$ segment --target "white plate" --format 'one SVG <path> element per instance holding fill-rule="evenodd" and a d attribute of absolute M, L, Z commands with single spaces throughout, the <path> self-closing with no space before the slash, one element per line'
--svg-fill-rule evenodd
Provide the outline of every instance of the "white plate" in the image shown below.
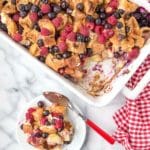
<path fill-rule="evenodd" d="M 69 119 L 72 123 L 75 129 L 75 131 L 72 142 L 69 144 L 64 146 L 63 150 L 80 150 L 85 140 L 86 134 L 86 127 L 85 123 L 80 116 L 79 117 L 76 113 L 69 109 L 68 114 Z M 27 138 L 26 136 L 20 128 L 20 124 L 25 120 L 25 113 L 26 113 L 28 108 L 30 107 L 37 106 L 37 102 L 41 100 L 45 102 L 46 105 L 50 106 L 52 103 L 47 100 L 42 94 L 41 96 L 39 96 L 34 99 L 29 103 L 27 105 L 24 110 L 23 110 L 19 116 L 17 126 L 16 132 L 17 138 L 18 143 L 21 145 L 22 149 L 27 150 L 35 150 L 37 149 L 26 142 Z"/>

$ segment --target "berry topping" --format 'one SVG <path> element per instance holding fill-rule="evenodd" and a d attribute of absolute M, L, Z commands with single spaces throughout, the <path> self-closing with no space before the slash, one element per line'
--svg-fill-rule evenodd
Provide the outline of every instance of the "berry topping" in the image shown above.
<path fill-rule="evenodd" d="M 18 22 L 20 17 L 20 15 L 18 13 L 13 15 L 13 20 L 16 22 Z"/>
<path fill-rule="evenodd" d="M 42 4 L 41 7 L 41 12 L 45 14 L 49 13 L 51 10 L 51 8 L 49 4 Z"/>
<path fill-rule="evenodd" d="M 99 34 L 98 40 L 101 44 L 105 44 L 106 42 L 106 38 L 102 33 L 100 36 Z"/>
<path fill-rule="evenodd" d="M 67 39 L 71 41 L 76 41 L 76 33 L 75 32 L 71 32 L 67 35 Z"/>
<path fill-rule="evenodd" d="M 46 116 L 45 118 L 44 116 L 40 121 L 41 126 L 42 125 L 46 125 L 45 124 L 47 120 Z"/>
<path fill-rule="evenodd" d="M 60 5 L 63 10 L 66 10 L 69 6 L 69 4 L 65 1 L 61 1 Z"/>
<path fill-rule="evenodd" d="M 79 11 L 83 11 L 84 10 L 84 6 L 83 3 L 78 3 L 76 6 L 76 7 Z"/>
<path fill-rule="evenodd" d="M 49 11 L 48 16 L 51 20 L 55 18 L 56 18 L 57 14 L 54 12 L 50 12 Z"/>
<path fill-rule="evenodd" d="M 62 18 L 60 17 L 58 17 L 54 19 L 53 18 L 52 22 L 56 28 L 60 26 L 62 22 Z"/>
<path fill-rule="evenodd" d="M 103 27 L 101 26 L 96 26 L 94 30 L 98 35 L 102 33 L 103 29 Z"/>
<path fill-rule="evenodd" d="M 40 106 L 40 108 L 44 107 L 44 102 L 43 101 L 39 101 L 37 104 L 39 108 Z"/>
<path fill-rule="evenodd" d="M 91 30 L 93 30 L 95 26 L 96 25 L 92 22 L 87 22 L 86 25 L 87 28 Z"/>
<path fill-rule="evenodd" d="M 116 25 L 117 24 L 117 20 L 115 16 L 111 15 L 113 16 L 108 17 L 107 22 L 112 25 Z"/>
<path fill-rule="evenodd" d="M 139 53 L 140 52 L 138 47 L 134 47 L 128 54 L 128 59 L 131 60 L 132 60 L 138 57 Z"/>
<path fill-rule="evenodd" d="M 22 41 L 22 35 L 19 33 L 17 33 L 12 36 L 12 37 L 14 41 L 18 42 Z"/>
<path fill-rule="evenodd" d="M 43 113 L 44 116 L 47 116 L 51 113 L 47 110 L 44 110 Z"/>
<path fill-rule="evenodd" d="M 67 44 L 64 42 L 59 42 L 58 45 L 59 49 L 61 52 L 65 52 L 67 49 Z"/>
<path fill-rule="evenodd" d="M 48 48 L 46 47 L 41 47 L 40 50 L 40 55 L 42 56 L 46 56 L 48 53 Z"/>
<path fill-rule="evenodd" d="M 86 26 L 82 26 L 80 29 L 80 33 L 85 36 L 89 36 L 89 28 Z"/>
<path fill-rule="evenodd" d="M 46 28 L 41 28 L 41 35 L 45 36 L 49 36 L 51 34 L 49 30 Z"/>
<path fill-rule="evenodd" d="M 35 12 L 31 12 L 29 16 L 29 18 L 32 20 L 30 21 L 36 22 L 38 19 L 38 14 Z"/>

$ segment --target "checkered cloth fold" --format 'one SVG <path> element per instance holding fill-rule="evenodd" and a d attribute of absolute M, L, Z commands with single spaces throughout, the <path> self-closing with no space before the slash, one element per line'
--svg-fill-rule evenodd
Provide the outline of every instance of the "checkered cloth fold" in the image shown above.
<path fill-rule="evenodd" d="M 150 150 L 150 81 L 148 84 L 143 90 L 138 97 L 134 100 L 126 99 L 126 103 L 125 104 L 119 111 L 115 113 L 114 117 L 113 117 L 117 125 L 117 130 L 114 134 L 114 138 L 125 147 L 126 150 Z M 149 55 L 144 62 L 138 69 L 127 84 L 127 85 L 130 89 L 134 89 L 139 81 L 141 80 L 144 75 L 150 68 L 150 55 Z"/>

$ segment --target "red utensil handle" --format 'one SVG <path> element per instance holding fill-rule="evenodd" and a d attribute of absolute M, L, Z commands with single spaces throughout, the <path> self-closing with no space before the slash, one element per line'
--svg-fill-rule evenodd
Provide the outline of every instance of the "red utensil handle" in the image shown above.
<path fill-rule="evenodd" d="M 111 144 L 114 144 L 115 142 L 114 138 L 110 135 L 100 128 L 93 122 L 91 120 L 87 119 L 86 122 L 87 125 L 94 130 L 100 135 L 108 142 Z"/>

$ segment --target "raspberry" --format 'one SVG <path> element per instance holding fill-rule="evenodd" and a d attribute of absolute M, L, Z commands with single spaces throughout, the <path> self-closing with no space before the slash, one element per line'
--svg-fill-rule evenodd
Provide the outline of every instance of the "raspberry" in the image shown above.
<path fill-rule="evenodd" d="M 107 5 L 115 9 L 117 8 L 119 4 L 118 0 L 111 0 L 109 4 Z"/>
<path fill-rule="evenodd" d="M 40 120 L 40 124 L 45 125 L 45 124 L 47 120 L 47 119 L 48 118 L 44 117 Z"/>
<path fill-rule="evenodd" d="M 80 33 L 85 36 L 89 36 L 89 28 L 85 26 L 82 26 L 80 29 Z"/>
<path fill-rule="evenodd" d="M 65 52 L 67 48 L 67 46 L 65 42 L 62 42 L 58 43 L 58 46 L 61 52 Z"/>
<path fill-rule="evenodd" d="M 64 29 L 67 33 L 69 33 L 73 30 L 73 26 L 71 24 L 67 24 Z"/>
<path fill-rule="evenodd" d="M 29 108 L 27 112 L 31 114 L 35 111 L 36 111 L 36 109 L 31 107 L 32 108 Z"/>
<path fill-rule="evenodd" d="M 111 15 L 113 16 L 108 17 L 107 22 L 112 25 L 116 25 L 117 23 L 117 18 L 116 20 L 115 16 Z"/>
<path fill-rule="evenodd" d="M 103 34 L 107 40 L 108 39 L 110 38 L 114 35 L 114 31 L 111 29 L 104 29 L 103 32 Z"/>
<path fill-rule="evenodd" d="M 36 22 L 38 19 L 38 14 L 36 12 L 31 12 L 29 15 L 29 19 L 30 17 L 31 21 Z"/>
<path fill-rule="evenodd" d="M 50 35 L 50 31 L 46 28 L 41 28 L 41 35 L 45 36 L 49 36 Z"/>
<path fill-rule="evenodd" d="M 18 13 L 13 15 L 13 20 L 16 22 L 18 22 L 20 17 L 20 15 Z"/>
<path fill-rule="evenodd" d="M 54 19 L 53 18 L 52 22 L 56 28 L 60 26 L 62 22 L 62 18 L 60 17 L 58 17 Z"/>
<path fill-rule="evenodd" d="M 67 39 L 71 41 L 76 41 L 76 33 L 72 32 L 71 32 L 67 35 Z"/>
<path fill-rule="evenodd" d="M 32 114 L 28 112 L 27 114 L 26 112 L 26 120 L 30 122 L 31 124 L 34 120 L 33 115 Z"/>
<path fill-rule="evenodd" d="M 48 48 L 46 47 L 41 47 L 40 50 L 40 55 L 42 56 L 46 56 L 48 53 Z"/>
<path fill-rule="evenodd" d="M 138 57 L 139 53 L 139 48 L 138 47 L 134 47 L 131 51 L 131 52 L 128 53 L 128 59 L 131 60 L 132 60 Z"/>
<path fill-rule="evenodd" d="M 61 32 L 61 40 L 65 41 L 67 37 L 67 36 L 69 33 L 68 32 L 64 30 L 64 31 Z"/>
<path fill-rule="evenodd" d="M 86 25 L 86 26 L 88 29 L 93 30 L 95 26 L 96 25 L 92 22 L 88 22 Z"/>
<path fill-rule="evenodd" d="M 42 4 L 41 7 L 41 12 L 45 14 L 49 13 L 51 10 L 51 8 L 49 4 Z"/>
<path fill-rule="evenodd" d="M 102 34 L 100 35 L 99 36 L 98 40 L 101 44 L 105 44 L 106 40 L 105 36 Z"/>
<path fill-rule="evenodd" d="M 63 123 L 63 119 L 54 119 L 54 125 L 56 129 L 61 130 L 62 129 L 64 124 Z"/>
<path fill-rule="evenodd" d="M 22 41 L 22 35 L 18 33 L 17 33 L 12 36 L 12 37 L 14 41 L 18 42 Z"/>
<path fill-rule="evenodd" d="M 103 27 L 101 26 L 96 26 L 94 30 L 98 35 L 102 33 L 103 29 Z"/>

